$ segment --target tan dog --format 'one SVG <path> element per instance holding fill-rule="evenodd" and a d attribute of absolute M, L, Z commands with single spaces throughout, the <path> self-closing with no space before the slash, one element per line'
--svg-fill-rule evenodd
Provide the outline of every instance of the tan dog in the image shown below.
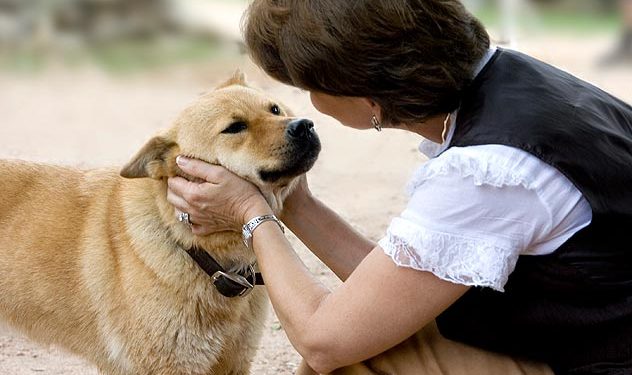
<path fill-rule="evenodd" d="M 75 169 L 11 161 L 0 161 L 0 318 L 35 340 L 59 345 L 91 361 L 105 374 L 247 374 L 256 349 L 265 316 L 266 296 L 263 287 L 257 287 L 247 296 L 230 298 L 220 295 L 209 277 L 186 251 L 194 247 L 205 250 L 225 269 L 247 269 L 255 260 L 254 254 L 243 245 L 240 233 L 224 232 L 202 237 L 192 235 L 189 227 L 176 219 L 173 207 L 166 200 L 166 177 L 181 173 L 175 163 L 176 156 L 182 154 L 221 165 L 256 184 L 277 213 L 299 176 L 312 167 L 320 150 L 320 144 L 310 121 L 292 118 L 283 106 L 246 85 L 243 76 L 239 73 L 214 91 L 203 96 L 184 111 L 166 133 L 150 140 L 122 171 L 110 170 L 79 171 Z"/>

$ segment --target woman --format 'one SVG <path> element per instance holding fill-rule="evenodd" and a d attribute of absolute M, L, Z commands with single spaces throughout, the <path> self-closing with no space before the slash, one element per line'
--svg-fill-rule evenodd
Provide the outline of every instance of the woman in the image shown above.
<path fill-rule="evenodd" d="M 305 181 L 287 200 L 282 220 L 345 283 L 332 292 L 321 286 L 299 261 L 274 219 L 265 221 L 253 230 L 252 244 L 274 308 L 287 336 L 306 363 L 300 371 L 325 373 L 364 361 L 351 373 L 492 373 L 623 374 L 632 372 L 632 252 L 626 242 L 632 221 L 632 109 L 625 103 L 576 78 L 539 61 L 513 51 L 490 49 L 487 31 L 455 0 L 338 1 L 334 0 L 255 0 L 248 11 L 245 32 L 246 42 L 253 59 L 273 78 L 309 91 L 315 108 L 352 128 L 363 129 L 397 127 L 425 137 L 420 149 L 432 158 L 417 171 L 410 184 L 411 199 L 405 211 L 392 222 L 384 238 L 376 244 L 364 238 L 310 193 Z M 176 178 L 170 180 L 169 199 L 178 212 L 189 212 L 195 234 L 204 234 L 229 227 L 239 231 L 243 224 L 272 212 L 256 188 L 222 168 L 179 157 L 180 168 L 207 181 L 201 185 Z M 442 337 L 432 330 L 435 319 Z"/>

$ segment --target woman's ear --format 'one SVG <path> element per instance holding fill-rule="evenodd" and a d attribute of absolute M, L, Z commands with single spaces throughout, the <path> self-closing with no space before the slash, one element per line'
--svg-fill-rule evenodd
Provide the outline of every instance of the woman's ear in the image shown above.
<path fill-rule="evenodd" d="M 174 159 L 179 155 L 180 150 L 177 143 L 161 136 L 157 136 L 148 141 L 134 157 L 124 166 L 120 172 L 121 176 L 127 178 L 150 178 L 157 179 L 174 176 L 177 170 L 177 166 Z"/>
<path fill-rule="evenodd" d="M 362 98 L 362 99 L 365 103 L 371 110 L 372 114 L 376 116 L 378 120 L 382 121 L 382 110 L 380 105 L 372 99 L 370 98 Z"/>

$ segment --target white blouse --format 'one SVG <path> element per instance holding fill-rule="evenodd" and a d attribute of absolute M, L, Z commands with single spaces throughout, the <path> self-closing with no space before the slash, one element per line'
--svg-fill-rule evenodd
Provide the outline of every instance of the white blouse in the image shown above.
<path fill-rule="evenodd" d="M 378 243 L 397 265 L 430 272 L 442 279 L 464 285 L 487 287 L 501 291 L 515 267 L 519 255 L 543 255 L 552 253 L 575 233 L 589 224 L 592 218 L 591 208 L 579 190 L 559 171 L 532 155 L 520 149 L 502 145 L 486 145 L 450 148 L 443 153 L 445 147 L 424 139 L 419 150 L 430 158 L 414 174 L 408 186 L 410 201 L 400 216 L 393 219 L 384 238 Z M 450 130 L 445 145 L 449 144 L 454 132 L 457 113 L 452 114 Z"/>

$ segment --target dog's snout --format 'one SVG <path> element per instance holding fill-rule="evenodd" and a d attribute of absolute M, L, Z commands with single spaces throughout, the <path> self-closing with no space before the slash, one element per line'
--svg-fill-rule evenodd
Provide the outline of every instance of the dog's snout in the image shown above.
<path fill-rule="evenodd" d="M 312 121 L 307 119 L 297 119 L 289 122 L 287 126 L 287 133 L 290 137 L 297 138 L 302 138 L 308 136 L 313 130 L 314 125 Z"/>

